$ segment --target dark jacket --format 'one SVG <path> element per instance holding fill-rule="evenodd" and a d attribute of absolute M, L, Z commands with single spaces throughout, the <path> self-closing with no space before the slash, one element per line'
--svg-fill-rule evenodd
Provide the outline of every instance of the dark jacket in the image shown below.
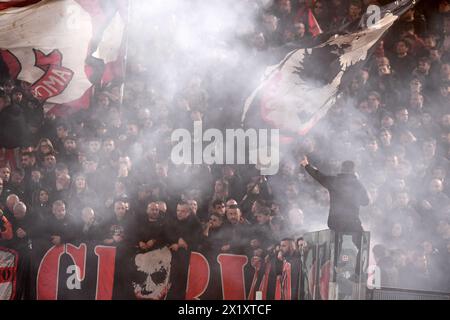
<path fill-rule="evenodd" d="M 361 222 L 359 218 L 359 210 L 360 206 L 365 206 L 369 204 L 369 198 L 367 192 L 356 176 L 353 174 L 339 174 L 336 176 L 327 176 L 323 174 L 318 170 L 309 165 L 308 164 L 305 168 L 308 173 L 323 186 L 328 189 L 330 196 L 330 207 L 328 221 L 328 225 L 330 229 L 340 232 L 361 232 L 362 230 Z"/>
<path fill-rule="evenodd" d="M 25 117 L 19 105 L 11 105 L 4 108 L 0 113 L 0 146 L 5 148 L 10 149 L 27 146 L 30 144 L 30 134 L 26 124 Z"/>
<path fill-rule="evenodd" d="M 164 232 L 165 224 L 163 219 L 159 219 L 156 221 L 150 221 L 147 219 L 139 224 L 139 228 L 137 233 L 137 237 L 135 241 L 137 246 L 140 241 L 146 242 L 150 240 L 155 240 L 156 242 L 153 248 L 160 247 L 168 243 L 167 242 Z"/>
<path fill-rule="evenodd" d="M 191 215 L 184 220 L 179 220 L 176 218 L 167 218 L 167 224 L 165 230 L 165 236 L 167 240 L 169 245 L 173 244 L 178 242 L 179 238 L 182 238 L 188 245 L 188 250 L 196 250 L 201 241 L 203 237 L 201 224 L 197 217 L 193 215 Z"/>
<path fill-rule="evenodd" d="M 72 241 L 76 240 L 77 232 L 77 228 L 74 219 L 69 215 L 67 213 L 63 220 L 58 220 L 52 215 L 48 220 L 44 221 L 44 224 L 42 233 L 42 237 L 50 241 L 52 236 L 56 235 L 61 237 L 61 243 L 68 243 Z"/>

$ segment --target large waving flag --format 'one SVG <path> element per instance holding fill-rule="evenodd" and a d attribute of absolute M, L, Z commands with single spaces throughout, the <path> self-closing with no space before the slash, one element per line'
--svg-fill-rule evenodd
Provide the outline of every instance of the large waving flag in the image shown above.
<path fill-rule="evenodd" d="M 294 136 L 305 135 L 319 120 L 324 117 L 336 101 L 342 87 L 348 83 L 348 75 L 361 66 L 371 54 L 375 45 L 401 15 L 414 5 L 418 1 L 412 0 L 401 0 L 382 7 L 378 17 L 366 14 L 356 26 L 350 24 L 341 30 L 332 34 L 323 34 L 317 37 L 314 45 L 307 48 L 298 46 L 290 47 L 280 63 L 266 69 L 264 78 L 259 85 L 246 100 L 241 120 L 244 126 L 249 127 L 261 125 L 261 119 L 264 126 L 279 129 L 281 134 L 290 142 Z"/>
<path fill-rule="evenodd" d="M 88 107 L 93 86 L 120 76 L 124 69 L 125 34 L 128 0 L 16 0 L 0 2 L 0 56 L 7 68 L 10 77 L 30 83 L 33 95 L 41 101 L 74 108 L 75 110 Z"/>

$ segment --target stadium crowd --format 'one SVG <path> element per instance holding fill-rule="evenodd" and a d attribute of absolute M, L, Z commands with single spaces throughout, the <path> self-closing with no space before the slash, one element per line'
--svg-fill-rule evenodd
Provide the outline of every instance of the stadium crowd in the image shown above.
<path fill-rule="evenodd" d="M 431 1 L 426 0 L 405 13 L 379 44 L 373 56 L 345 89 L 341 98 L 317 127 L 289 147 L 289 157 L 282 158 L 280 172 L 273 176 L 262 176 L 253 165 L 175 165 L 170 161 L 172 131 L 178 128 L 193 130 L 193 121 L 200 121 L 208 128 L 238 128 L 244 92 L 232 79 L 232 72 L 216 67 L 200 73 L 192 73 L 169 94 L 161 89 L 171 76 L 158 72 L 163 56 L 178 59 L 177 52 L 170 52 L 170 40 L 156 46 L 144 41 L 131 48 L 122 104 L 120 87 L 124 79 L 97 87 L 91 108 L 62 117 L 44 111 L 44 106 L 33 97 L 26 83 L 2 77 L 0 93 L 0 130 L 3 148 L 0 155 L 0 175 L 1 239 L 28 248 L 35 238 L 47 239 L 55 245 L 76 240 L 97 240 L 109 245 L 128 246 L 143 251 L 166 245 L 173 251 L 206 249 L 247 255 L 255 260 L 279 249 L 280 240 L 300 237 L 303 233 L 325 229 L 330 200 L 328 192 L 311 178 L 298 164 L 304 155 L 328 174 L 338 174 L 340 162 L 351 157 L 370 196 L 370 204 L 361 211 L 364 229 L 371 232 L 375 262 L 382 269 L 382 286 L 443 291 L 450 291 L 450 51 L 450 0 Z M 310 8 L 323 32 L 335 30 L 349 21 L 359 20 L 369 4 L 381 4 L 377 1 L 342 0 L 316 1 L 278 0 L 269 8 L 262 9 L 255 0 L 252 8 L 257 18 L 252 33 L 235 41 L 255 55 L 264 55 L 272 49 L 293 41 L 309 41 L 313 27 L 307 13 Z M 249 70 L 253 56 L 241 61 L 242 70 Z M 227 82 L 228 86 L 224 91 L 219 84 Z"/>

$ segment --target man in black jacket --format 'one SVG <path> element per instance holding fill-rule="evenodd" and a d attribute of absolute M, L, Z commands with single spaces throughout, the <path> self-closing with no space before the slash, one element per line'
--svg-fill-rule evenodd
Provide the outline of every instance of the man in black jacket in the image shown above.
<path fill-rule="evenodd" d="M 370 201 L 368 194 L 366 190 L 357 177 L 355 170 L 355 164 L 351 161 L 344 161 L 341 166 L 341 173 L 336 176 L 329 176 L 325 175 L 309 164 L 308 160 L 305 156 L 300 163 L 310 175 L 329 191 L 330 197 L 330 207 L 328 221 L 329 228 L 335 232 L 335 261 L 337 261 L 340 254 L 344 234 L 352 233 L 352 240 L 358 250 L 356 262 L 355 274 L 358 278 L 360 271 L 361 243 L 363 230 L 361 221 L 359 217 L 359 212 L 360 206 L 367 206 Z"/>
<path fill-rule="evenodd" d="M 53 203 L 52 208 L 52 216 L 48 218 L 48 220 L 44 222 L 43 231 L 42 237 L 50 240 L 52 244 L 56 246 L 76 240 L 76 223 L 70 215 L 66 213 L 66 207 L 64 201 L 58 200 Z"/>
<path fill-rule="evenodd" d="M 369 197 L 366 190 L 357 177 L 355 171 L 355 164 L 351 161 L 343 161 L 341 169 L 341 173 L 336 176 L 329 176 L 325 175 L 315 168 L 310 165 L 306 156 L 300 163 L 310 175 L 329 191 L 330 195 L 330 207 L 328 221 L 328 225 L 331 230 L 338 232 L 362 232 L 363 230 L 359 214 L 359 210 L 360 206 L 367 206 L 369 203 Z"/>

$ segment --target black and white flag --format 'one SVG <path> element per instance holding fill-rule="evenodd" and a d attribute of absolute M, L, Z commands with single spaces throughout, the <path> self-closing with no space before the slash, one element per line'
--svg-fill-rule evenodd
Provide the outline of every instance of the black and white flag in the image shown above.
<path fill-rule="evenodd" d="M 296 47 L 291 45 L 289 51 L 279 64 L 267 68 L 262 81 L 246 100 L 241 120 L 245 127 L 252 127 L 255 120 L 263 121 L 265 125 L 276 129 L 280 129 L 280 133 L 285 136 L 305 135 L 320 119 L 324 117 L 336 101 L 343 87 L 348 83 L 348 75 L 351 74 L 365 63 L 380 39 L 399 18 L 404 13 L 419 1 L 413 0 L 401 0 L 382 7 L 370 13 L 366 13 L 357 25 L 347 25 L 337 32 L 321 35 L 315 39 L 315 43 L 306 48 L 300 45 Z"/>

